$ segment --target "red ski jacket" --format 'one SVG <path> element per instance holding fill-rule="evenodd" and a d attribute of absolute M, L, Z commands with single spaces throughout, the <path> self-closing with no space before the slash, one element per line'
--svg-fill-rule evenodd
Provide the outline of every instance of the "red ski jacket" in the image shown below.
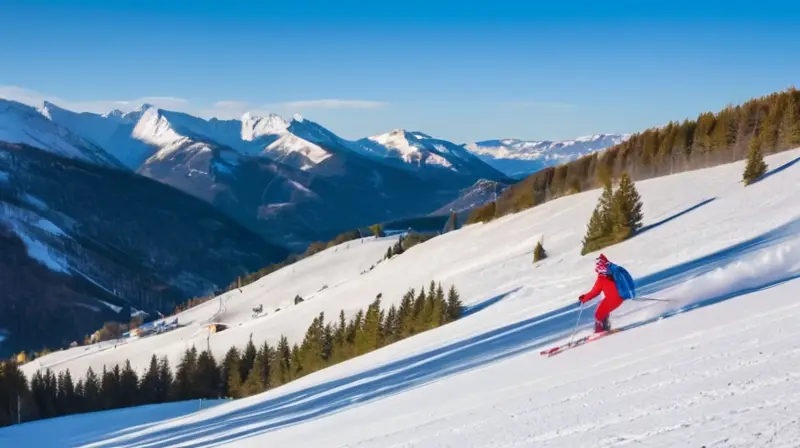
<path fill-rule="evenodd" d="M 604 299 L 616 304 L 622 303 L 623 299 L 622 299 L 612 278 L 601 274 L 597 278 L 597 279 L 592 289 L 587 293 L 580 297 L 580 302 L 585 303 L 591 300 L 597 296 L 602 292 L 604 295 Z"/>

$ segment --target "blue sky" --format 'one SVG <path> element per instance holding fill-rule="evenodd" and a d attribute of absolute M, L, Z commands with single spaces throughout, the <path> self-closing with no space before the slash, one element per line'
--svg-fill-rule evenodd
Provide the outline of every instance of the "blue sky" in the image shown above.
<path fill-rule="evenodd" d="M 800 6 L 791 2 L 699 1 L 646 2 L 485 2 L 424 1 L 384 2 L 248 1 L 201 3 L 158 1 L 6 1 L 0 3 L 0 96 L 34 103 L 46 97 L 66 107 L 100 112 L 115 107 L 129 109 L 144 101 L 205 116 L 235 117 L 245 110 L 303 115 L 350 139 L 403 127 L 459 142 L 496 138 L 563 139 L 599 132 L 634 132 L 781 89 L 800 84 Z"/>

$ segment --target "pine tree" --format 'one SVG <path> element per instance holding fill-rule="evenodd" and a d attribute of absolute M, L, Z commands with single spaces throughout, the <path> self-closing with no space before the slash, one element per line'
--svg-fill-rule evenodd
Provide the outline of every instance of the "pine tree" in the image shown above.
<path fill-rule="evenodd" d="M 447 300 L 443 289 L 441 283 L 438 283 L 436 290 L 435 297 L 436 307 L 439 313 L 437 321 L 437 326 L 441 326 L 448 321 L 448 309 Z"/>
<path fill-rule="evenodd" d="M 243 383 L 241 379 L 239 365 L 241 360 L 236 360 L 235 364 L 232 364 L 231 367 L 236 367 L 235 369 L 231 369 L 228 371 L 227 386 L 227 396 L 234 398 L 238 398 L 245 397 L 246 394 L 243 388 Z"/>
<path fill-rule="evenodd" d="M 619 187 L 613 197 L 612 212 L 612 232 L 614 236 L 614 242 L 620 242 L 630 237 L 641 228 L 643 219 L 642 212 L 642 202 L 634 183 L 627 173 L 623 172 L 620 179 Z"/>
<path fill-rule="evenodd" d="M 77 395 L 74 383 L 69 369 L 66 369 L 63 378 L 64 384 L 62 388 L 64 394 L 63 397 L 62 410 L 64 414 L 73 414 L 78 412 L 77 405 Z"/>
<path fill-rule="evenodd" d="M 748 150 L 745 169 L 743 175 L 743 180 L 745 185 L 749 185 L 761 176 L 766 173 L 767 167 L 761 152 L 761 140 L 756 136 L 754 136 L 751 141 Z"/>
<path fill-rule="evenodd" d="M 278 385 L 286 384 L 293 379 L 292 372 L 292 357 L 291 348 L 289 345 L 288 340 L 285 336 L 281 336 L 277 349 L 277 359 L 278 359 L 280 375 L 278 377 L 279 380 Z"/>
<path fill-rule="evenodd" d="M 614 195 L 610 180 L 604 186 L 603 192 L 593 213 L 587 226 L 587 231 L 583 240 L 582 255 L 593 251 L 603 247 L 609 244 L 612 230 L 612 207 Z"/>
<path fill-rule="evenodd" d="M 115 365 L 113 369 L 109 370 L 104 366 L 101 382 L 102 409 L 115 409 L 119 407 L 121 402 L 120 381 L 120 375 L 119 366 Z"/>
<path fill-rule="evenodd" d="M 128 359 L 126 361 L 120 375 L 120 407 L 126 407 L 138 404 L 139 400 L 139 391 L 138 389 L 139 381 L 137 373 L 133 369 Z"/>
<path fill-rule="evenodd" d="M 332 323 L 328 322 L 325 326 L 323 333 L 323 339 L 322 358 L 323 364 L 327 366 L 331 361 L 333 356 L 334 346 L 334 335 L 335 331 Z M 268 385 L 267 388 L 272 387 Z"/>
<path fill-rule="evenodd" d="M 166 403 L 173 394 L 174 382 L 174 378 L 169 363 L 168 359 L 165 355 L 160 359 L 158 369 L 158 377 L 156 399 L 156 403 Z"/>
<path fill-rule="evenodd" d="M 401 322 L 400 340 L 401 339 L 405 338 L 412 334 L 413 327 L 414 311 L 413 298 L 414 300 L 415 292 L 413 288 L 407 291 L 402 300 L 398 312 L 398 316 Z"/>
<path fill-rule="evenodd" d="M 178 401 L 196 398 L 194 391 L 194 385 L 193 383 L 197 360 L 196 349 L 193 345 L 192 348 L 187 349 L 184 353 L 180 363 L 178 364 L 175 375 L 173 390 L 174 400 Z"/>
<path fill-rule="evenodd" d="M 241 382 L 239 374 L 240 356 L 238 349 L 233 345 L 226 354 L 222 362 L 221 369 L 221 396 L 228 397 L 238 396 L 238 391 L 230 389 L 231 375 L 233 372 L 239 379 L 239 386 L 241 386 Z"/>
<path fill-rule="evenodd" d="M 543 249 L 543 244 L 542 240 L 539 240 L 536 245 L 533 252 L 533 262 L 535 263 L 546 258 L 547 254 L 544 248 Z"/>
<path fill-rule="evenodd" d="M 101 388 L 100 381 L 91 367 L 89 367 L 86 373 L 84 387 L 84 402 L 86 411 L 95 411 L 100 410 L 102 406 L 101 395 Z"/>
<path fill-rule="evenodd" d="M 242 387 L 242 392 L 244 396 L 249 396 L 261 393 L 267 389 L 264 382 L 264 373 L 267 371 L 268 367 L 266 363 L 267 361 L 264 356 L 256 356 L 253 366 L 248 375 Z"/>
<path fill-rule="evenodd" d="M 83 380 L 79 379 L 75 386 L 75 412 L 79 413 L 88 412 L 86 408 L 85 397 L 85 386 Z"/>
<path fill-rule="evenodd" d="M 194 372 L 193 379 L 194 396 L 197 398 L 218 398 L 220 395 L 221 373 L 219 368 L 212 354 L 207 350 L 203 350 L 197 358 L 196 368 Z"/>
<path fill-rule="evenodd" d="M 243 353 L 242 354 L 240 364 L 240 377 L 243 384 L 246 379 L 253 365 L 257 354 L 257 350 L 252 340 L 252 334 L 251 334 L 247 344 Z"/>
<path fill-rule="evenodd" d="M 158 377 L 159 373 L 158 360 L 155 354 L 152 354 L 149 366 L 142 377 L 139 385 L 140 397 L 141 403 L 148 404 L 158 403 L 157 393 L 158 395 Z"/>
<path fill-rule="evenodd" d="M 380 338 L 380 299 L 375 299 L 375 301 L 369 306 L 364 318 L 364 323 L 361 331 L 356 333 L 356 350 L 359 355 L 375 350 L 379 346 Z"/>
<path fill-rule="evenodd" d="M 451 287 L 448 293 L 447 306 L 447 310 L 448 322 L 457 320 L 461 317 L 463 310 L 463 305 L 460 299 L 460 296 L 455 288 L 455 285 L 451 285 Z"/>
<path fill-rule="evenodd" d="M 791 89 L 787 94 L 787 101 L 780 124 L 779 133 L 779 147 L 782 149 L 794 148 L 800 145 L 800 112 L 795 95 L 795 90 Z"/>

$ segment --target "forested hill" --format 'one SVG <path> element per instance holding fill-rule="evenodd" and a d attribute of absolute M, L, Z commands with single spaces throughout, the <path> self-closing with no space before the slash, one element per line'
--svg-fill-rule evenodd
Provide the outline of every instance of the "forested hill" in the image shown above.
<path fill-rule="evenodd" d="M 784 91 L 753 99 L 741 105 L 731 105 L 720 111 L 701 113 L 695 120 L 673 121 L 660 128 L 652 128 L 633 135 L 623 143 L 559 166 L 545 169 L 533 174 L 505 191 L 495 204 L 489 204 L 477 213 L 499 216 L 521 210 L 557 197 L 597 187 L 606 179 L 617 176 L 625 170 L 634 180 L 638 180 L 709 167 L 743 159 L 751 145 L 758 145 L 762 153 L 769 154 L 800 146 L 800 91 L 791 88 Z"/>

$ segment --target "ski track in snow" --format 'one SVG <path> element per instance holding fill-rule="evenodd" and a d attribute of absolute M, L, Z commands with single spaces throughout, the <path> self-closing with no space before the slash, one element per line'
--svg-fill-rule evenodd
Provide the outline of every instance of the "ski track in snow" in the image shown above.
<path fill-rule="evenodd" d="M 767 157 L 772 173 L 746 189 L 740 183 L 742 162 L 636 183 L 644 200 L 645 228 L 639 236 L 603 251 L 632 272 L 642 296 L 674 300 L 667 302 L 628 301 L 613 314 L 612 324 L 625 330 L 548 359 L 537 352 L 567 339 L 577 321 L 577 295 L 592 287 L 594 256 L 579 257 L 579 244 L 599 191 L 586 192 L 554 201 L 528 211 L 442 235 L 391 260 L 376 264 L 395 237 L 357 240 L 332 248 L 221 297 L 192 309 L 178 316 L 185 328 L 111 347 L 107 344 L 71 349 L 45 356 L 38 362 L 81 373 L 90 365 L 97 370 L 127 358 L 141 370 L 152 353 L 169 355 L 174 366 L 180 352 L 191 344 L 206 347 L 201 324 L 213 318 L 229 323 L 232 327 L 211 337 L 211 346 L 218 360 L 232 343 L 242 346 L 251 332 L 256 343 L 283 333 L 298 341 L 310 321 L 323 310 L 329 320 L 343 307 L 350 315 L 382 292 L 384 304 L 395 303 L 407 288 L 427 285 L 431 278 L 457 286 L 467 307 L 463 319 L 300 379 L 278 389 L 202 411 L 121 431 L 100 429 L 77 444 L 45 444 L 40 446 L 125 447 L 217 446 L 412 447 L 605 447 L 616 446 L 797 447 L 800 439 L 800 302 L 800 207 L 796 195 L 800 164 L 785 168 L 800 158 L 800 149 Z M 45 441 L 46 432 L 19 426 L 0 430 L 0 440 Z M 543 234 L 549 258 L 533 266 L 531 249 Z M 582 313 L 578 326 L 581 335 L 592 327 L 594 303 Z M 252 320 L 250 308 L 263 303 L 267 316 Z M 295 294 L 311 299 L 295 306 L 290 303 Z M 35 361 L 22 367 L 28 375 L 38 368 Z"/>

